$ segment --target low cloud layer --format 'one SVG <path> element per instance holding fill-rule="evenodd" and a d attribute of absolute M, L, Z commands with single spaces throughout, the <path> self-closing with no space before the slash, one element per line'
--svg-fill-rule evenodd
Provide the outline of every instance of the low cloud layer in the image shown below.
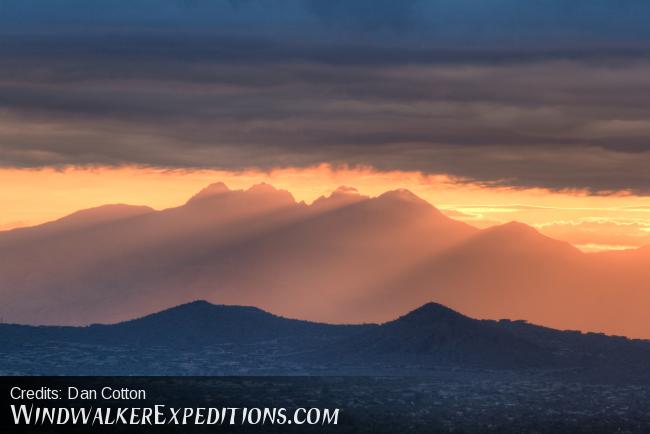
<path fill-rule="evenodd" d="M 445 2 L 385 1 L 369 3 L 303 1 L 163 2 L 165 7 L 155 8 L 146 1 L 84 3 L 68 1 L 54 11 L 47 3 L 2 2 L 5 23 L 0 50 L 0 166 L 13 167 L 134 164 L 163 167 L 236 169 L 284 167 L 330 163 L 449 174 L 463 180 L 489 184 L 557 189 L 584 189 L 597 193 L 625 190 L 645 194 L 650 193 L 650 107 L 646 96 L 650 90 L 650 33 L 639 23 L 650 14 L 650 7 L 638 1 L 616 6 L 609 2 L 543 2 L 527 7 L 507 1 L 494 1 L 492 9 L 463 0 L 452 7 Z"/>

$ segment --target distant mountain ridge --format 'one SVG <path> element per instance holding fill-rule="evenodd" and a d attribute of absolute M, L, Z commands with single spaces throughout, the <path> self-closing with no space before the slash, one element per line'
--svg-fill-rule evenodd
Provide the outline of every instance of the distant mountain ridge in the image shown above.
<path fill-rule="evenodd" d="M 361 373 L 368 375 L 387 373 L 405 375 L 441 368 L 571 371 L 577 369 L 589 375 L 605 372 L 613 379 L 625 378 L 630 373 L 642 380 L 650 362 L 650 341 L 637 341 L 621 338 L 554 330 L 520 322 L 475 320 L 436 303 L 429 303 L 395 320 L 383 324 L 339 325 L 316 323 L 279 317 L 253 307 L 213 305 L 204 301 L 196 301 L 133 320 L 115 324 L 75 327 L 0 325 L 0 353 L 27 373 L 52 374 L 78 369 L 77 374 L 110 375 L 124 372 L 122 353 L 131 360 L 150 360 L 138 368 L 150 374 L 164 372 L 178 375 L 201 374 L 210 372 L 211 366 L 220 366 L 224 373 L 253 372 L 266 366 L 276 366 L 277 372 L 287 376 L 295 373 L 325 372 L 330 374 Z M 184 370 L 177 357 L 200 360 L 199 365 Z M 81 368 L 68 357 L 70 351 L 87 367 Z M 49 353 L 47 358 L 33 357 L 40 351 Z M 105 361 L 100 354 L 113 355 Z"/>
<path fill-rule="evenodd" d="M 407 190 L 395 190 L 372 198 L 363 195 L 346 186 L 309 204 L 297 202 L 289 192 L 264 183 L 245 190 L 232 190 L 222 183 L 215 183 L 200 191 L 181 206 L 160 211 L 123 205 L 112 205 L 79 212 L 42 226 L 0 232 L 0 312 L 6 320 L 21 323 L 73 325 L 121 321 L 198 299 L 217 303 L 255 306 L 290 317 L 330 323 L 384 322 L 434 299 L 477 318 L 522 318 L 551 327 L 598 331 L 635 337 L 650 337 L 650 324 L 645 320 L 650 309 L 650 272 L 646 250 L 587 255 L 569 244 L 546 237 L 530 226 L 514 222 L 481 230 L 452 219 Z"/>

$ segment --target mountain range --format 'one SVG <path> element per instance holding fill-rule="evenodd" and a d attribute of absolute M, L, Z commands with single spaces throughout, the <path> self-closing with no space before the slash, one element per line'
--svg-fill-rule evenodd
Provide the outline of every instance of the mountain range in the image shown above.
<path fill-rule="evenodd" d="M 255 306 L 288 317 L 331 323 L 381 323 L 433 300 L 475 317 L 522 319 L 554 328 L 598 331 L 632 337 L 650 337 L 650 265 L 649 248 L 621 252 L 583 253 L 567 243 L 548 238 L 529 226 L 514 222 L 481 230 L 450 218 L 407 190 L 389 191 L 377 197 L 362 196 L 351 188 L 342 188 L 309 204 L 296 201 L 289 192 L 262 183 L 245 190 L 231 190 L 220 182 L 204 189 L 181 206 L 158 211 L 142 206 L 110 205 L 81 211 L 43 225 L 0 232 L 0 315 L 9 323 L 79 325 L 101 322 L 119 322 L 201 298 L 213 303 Z"/>
<path fill-rule="evenodd" d="M 148 374 L 201 375 L 270 374 L 279 375 L 312 374 L 415 375 L 445 369 L 492 370 L 518 372 L 536 372 L 540 375 L 570 375 L 575 380 L 647 381 L 650 356 L 650 342 L 596 334 L 554 330 L 518 321 L 475 320 L 436 303 L 429 303 L 394 320 L 382 324 L 334 325 L 279 317 L 254 307 L 214 305 L 204 301 L 195 301 L 140 318 L 110 325 L 93 325 L 85 327 L 0 325 L 0 353 L 7 362 L 0 367 L 4 374 L 68 374 L 81 375 Z"/>

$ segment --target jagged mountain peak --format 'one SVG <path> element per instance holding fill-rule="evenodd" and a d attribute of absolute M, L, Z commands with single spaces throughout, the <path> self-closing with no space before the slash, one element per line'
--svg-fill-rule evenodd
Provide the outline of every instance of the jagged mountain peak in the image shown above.
<path fill-rule="evenodd" d="M 404 188 L 398 188 L 400 189 L 391 190 L 384 193 L 379 196 L 379 198 L 386 198 L 415 203 L 426 204 L 432 206 L 431 204 L 418 196 L 409 190 Z"/>
<path fill-rule="evenodd" d="M 243 192 L 248 195 L 262 196 L 266 196 L 276 198 L 284 202 L 289 203 L 296 203 L 294 196 L 288 190 L 276 188 L 276 187 L 270 184 L 263 182 L 253 185 Z"/>
<path fill-rule="evenodd" d="M 360 194 L 356 188 L 345 186 L 340 186 L 329 194 L 321 196 L 314 201 L 311 206 L 318 209 L 327 208 L 334 208 L 351 204 L 366 200 L 368 199 L 368 197 Z"/>
<path fill-rule="evenodd" d="M 282 190 L 278 189 L 272 185 L 265 182 L 261 182 L 256 184 L 255 184 L 250 187 L 246 190 L 247 192 L 258 193 L 274 193 Z"/>
<path fill-rule="evenodd" d="M 220 181 L 211 184 L 201 190 L 196 194 L 189 199 L 188 203 L 194 202 L 218 195 L 230 192 L 231 191 L 226 184 Z"/>
<path fill-rule="evenodd" d="M 280 204 L 295 204 L 296 202 L 293 196 L 289 191 L 277 188 L 267 183 L 258 183 L 244 190 L 231 190 L 222 182 L 216 182 L 206 187 L 187 201 L 188 205 L 212 203 L 212 199 L 222 198 L 239 199 L 244 200 L 253 205 L 257 203 L 264 203 L 269 201 L 276 202 Z"/>
<path fill-rule="evenodd" d="M 512 234 L 523 234 L 536 235 L 543 236 L 538 230 L 531 226 L 521 222 L 517 221 L 511 221 L 501 225 L 493 226 L 488 229 L 493 232 L 507 233 Z"/>

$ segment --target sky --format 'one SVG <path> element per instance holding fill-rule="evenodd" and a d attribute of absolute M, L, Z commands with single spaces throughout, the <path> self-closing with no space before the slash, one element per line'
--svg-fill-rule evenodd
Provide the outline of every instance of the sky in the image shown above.
<path fill-rule="evenodd" d="M 218 0 L 94 0 L 1 0 L 0 11 L 0 229 L 39 223 L 82 208 L 112 202 L 144 204 L 159 208 L 178 205 L 206 184 L 220 179 L 236 187 L 266 180 L 291 190 L 298 199 L 309 201 L 342 185 L 350 185 L 369 195 L 400 187 L 409 188 L 455 218 L 483 227 L 516 219 L 530 224 L 551 236 L 571 242 L 585 250 L 620 249 L 650 244 L 650 103 L 650 3 L 638 0 L 487 0 Z"/>

